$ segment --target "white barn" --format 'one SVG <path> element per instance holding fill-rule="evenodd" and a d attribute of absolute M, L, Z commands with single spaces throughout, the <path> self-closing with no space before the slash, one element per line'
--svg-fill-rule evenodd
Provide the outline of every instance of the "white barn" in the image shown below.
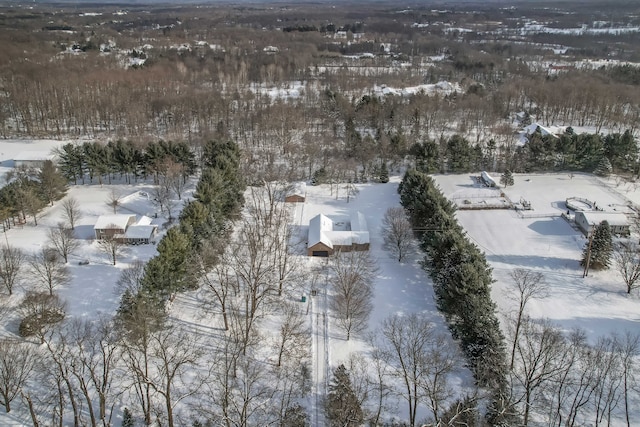
<path fill-rule="evenodd" d="M 599 225 L 602 221 L 607 221 L 610 227 L 612 234 L 627 236 L 630 234 L 630 228 L 628 220 L 624 213 L 616 212 L 594 211 L 575 211 L 575 223 L 585 235 L 589 235 L 595 226 Z"/>

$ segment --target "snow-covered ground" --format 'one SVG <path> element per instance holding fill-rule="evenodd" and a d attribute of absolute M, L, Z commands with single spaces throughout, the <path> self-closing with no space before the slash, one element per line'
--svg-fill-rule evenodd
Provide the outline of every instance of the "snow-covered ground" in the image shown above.
<path fill-rule="evenodd" d="M 583 279 L 583 268 L 579 263 L 586 240 L 585 236 L 560 215 L 567 210 L 564 201 L 572 196 L 591 200 L 605 210 L 629 212 L 628 204 L 637 204 L 640 200 L 640 194 L 631 183 L 622 184 L 614 179 L 603 180 L 588 174 L 561 174 L 523 175 L 515 174 L 515 185 L 501 190 L 514 202 L 525 200 L 531 203 L 532 210 L 519 214 L 514 209 L 494 210 L 459 210 L 456 215 L 471 240 L 483 250 L 493 269 L 495 283 L 491 292 L 502 314 L 507 314 L 516 308 L 516 303 L 509 296 L 509 289 L 514 286 L 510 274 L 516 268 L 526 268 L 543 273 L 551 289 L 548 298 L 532 300 L 528 308 L 529 314 L 535 318 L 548 318 L 565 330 L 582 327 L 593 340 L 600 336 L 627 331 L 635 333 L 640 329 L 640 297 L 636 294 L 626 295 L 624 281 L 614 267 L 604 271 L 592 271 Z M 446 196 L 456 199 L 479 190 L 469 175 L 439 175 L 434 177 Z"/>
<path fill-rule="evenodd" d="M 624 284 L 615 269 L 592 272 L 584 279 L 579 261 L 586 238 L 560 215 L 566 211 L 565 200 L 570 197 L 587 198 L 606 210 L 627 211 L 629 204 L 640 204 L 640 194 L 635 185 L 615 178 L 602 179 L 586 174 L 565 174 L 514 175 L 515 184 L 502 190 L 511 202 L 528 201 L 533 209 L 522 215 L 511 209 L 477 210 L 459 210 L 456 216 L 471 238 L 485 253 L 492 267 L 495 280 L 492 293 L 501 314 L 508 314 L 514 307 L 508 291 L 512 284 L 510 274 L 515 268 L 524 267 L 543 273 L 551 288 L 550 297 L 529 302 L 528 313 L 536 318 L 548 318 L 564 329 L 583 328 L 592 339 L 615 332 L 637 332 L 640 326 L 640 297 L 624 293 Z M 430 280 L 419 264 L 418 254 L 402 264 L 384 249 L 380 231 L 384 213 L 390 207 L 400 205 L 397 189 L 401 177 L 393 176 L 388 184 L 357 184 L 358 194 L 347 199 L 345 187 L 340 187 L 338 197 L 329 185 L 307 186 L 306 203 L 292 204 L 294 225 L 301 241 L 305 242 L 309 219 L 320 213 L 336 218 L 358 211 L 364 213 L 371 238 L 370 252 L 379 269 L 375 280 L 374 307 L 369 323 L 369 331 L 379 330 L 382 320 L 393 314 L 405 315 L 417 313 L 427 317 L 440 332 L 446 332 L 446 326 L 435 306 Z M 130 246 L 113 267 L 92 239 L 94 223 L 99 215 L 113 213 L 106 202 L 110 193 L 115 190 L 123 199 L 119 212 L 155 217 L 155 209 L 147 195 L 151 193 L 148 182 L 131 185 L 72 185 L 68 196 L 79 200 L 84 217 L 79 221 L 76 232 L 82 240 L 82 248 L 69 262 L 73 282 L 57 290 L 68 305 L 70 317 L 94 317 L 101 313 L 115 313 L 119 297 L 115 285 L 122 269 L 136 260 L 148 260 L 157 253 L 155 245 Z M 331 372 L 353 353 L 367 354 L 369 348 L 361 334 L 346 340 L 327 307 L 326 284 L 319 280 L 315 297 L 308 289 L 300 289 L 300 296 L 305 296 L 311 334 L 311 353 L 314 387 L 307 403 L 313 425 L 321 425 L 325 422 L 322 401 Z M 60 202 L 43 212 L 36 227 L 31 223 L 8 231 L 2 239 L 29 252 L 34 252 L 46 244 L 46 230 L 61 220 Z M 434 176 L 444 194 L 452 198 L 472 198 L 484 191 L 472 174 Z M 177 298 L 171 309 L 171 317 L 205 331 L 212 319 L 205 319 L 196 301 L 198 295 L 186 294 Z M 452 380 L 457 389 L 471 389 L 473 381 L 469 372 L 461 369 Z M 8 142 L 0 145 L 4 167 L 9 167 L 13 155 L 10 148 L 26 149 L 24 145 Z M 398 399 L 398 404 L 384 416 L 386 420 L 407 418 L 405 403 Z M 300 260 L 310 269 L 326 261 L 307 257 L 300 252 Z M 4 336 L 15 332 L 15 322 L 4 321 L 1 331 Z M 52 141 L 28 147 L 40 149 L 60 142 Z M 154 222 L 160 226 L 162 236 L 164 219 L 161 214 Z M 421 407 L 417 419 L 422 419 L 428 415 L 426 408 Z M 19 294 L 4 303 L 18 304 Z M 89 260 L 89 265 L 78 265 L 83 260 Z M 278 324 L 265 322 L 264 327 Z"/>

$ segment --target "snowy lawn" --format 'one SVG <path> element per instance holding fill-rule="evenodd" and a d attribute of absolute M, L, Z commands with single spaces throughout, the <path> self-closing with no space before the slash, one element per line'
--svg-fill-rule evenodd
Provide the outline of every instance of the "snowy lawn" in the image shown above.
<path fill-rule="evenodd" d="M 526 268 L 542 273 L 550 287 L 550 294 L 547 298 L 531 300 L 527 311 L 533 318 L 549 318 L 564 329 L 583 328 L 593 340 L 599 336 L 628 331 L 635 333 L 640 329 L 640 298 L 637 294 L 626 295 L 624 281 L 614 267 L 604 271 L 590 271 L 588 277 L 583 278 L 583 268 L 579 263 L 587 238 L 559 214 L 566 212 L 565 201 L 569 196 L 588 199 L 607 211 L 629 211 L 627 205 L 640 199 L 632 184 L 623 184 L 613 178 L 605 181 L 588 174 L 570 174 L 514 175 L 515 185 L 502 190 L 514 202 L 524 199 L 531 202 L 532 209 L 521 216 L 514 210 L 459 210 L 456 215 L 472 241 L 482 249 L 493 269 L 495 283 L 492 290 L 493 298 L 503 315 L 517 309 L 517 302 L 509 297 L 509 291 L 514 286 L 510 273 L 516 268 Z M 448 198 L 463 197 L 465 192 L 474 192 L 469 175 L 436 175 L 435 180 Z"/>

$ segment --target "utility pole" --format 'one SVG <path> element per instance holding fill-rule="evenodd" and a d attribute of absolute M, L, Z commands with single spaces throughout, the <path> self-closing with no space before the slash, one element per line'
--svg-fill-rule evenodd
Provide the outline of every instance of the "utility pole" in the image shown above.
<path fill-rule="evenodd" d="M 583 273 L 583 278 L 587 276 L 588 276 L 589 266 L 590 264 L 591 252 L 593 240 L 595 229 L 595 225 L 593 225 L 589 235 L 589 241 L 588 245 L 586 258 L 585 263 L 585 267 Z"/>

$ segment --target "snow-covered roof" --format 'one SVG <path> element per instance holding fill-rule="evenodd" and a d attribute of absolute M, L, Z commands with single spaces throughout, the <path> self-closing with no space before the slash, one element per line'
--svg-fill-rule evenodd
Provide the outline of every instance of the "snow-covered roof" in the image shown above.
<path fill-rule="evenodd" d="M 312 218 L 309 223 L 308 246 L 309 248 L 319 243 L 323 243 L 330 248 L 334 248 L 331 239 L 328 237 L 327 232 L 331 232 L 333 228 L 333 221 L 329 218 L 322 214 L 319 214 Z"/>
<path fill-rule="evenodd" d="M 152 222 L 152 218 L 143 215 L 137 222 L 135 225 L 141 226 L 142 225 L 150 225 Z"/>
<path fill-rule="evenodd" d="M 578 211 L 575 216 L 583 215 L 588 223 L 594 225 L 599 224 L 603 221 L 607 221 L 609 225 L 614 226 L 628 226 L 628 219 L 624 213 L 617 212 L 595 211 Z"/>
<path fill-rule="evenodd" d="M 289 191 L 289 195 L 293 195 L 304 196 L 306 195 L 306 183 L 302 181 L 301 182 L 297 182 L 293 184 L 290 193 Z"/>
<path fill-rule="evenodd" d="M 348 246 L 354 244 L 362 244 L 369 243 L 369 233 L 364 215 L 360 212 L 352 212 L 350 220 L 350 225 L 347 230 L 334 230 L 334 223 L 331 219 L 324 215 L 320 214 L 312 218 L 309 223 L 308 248 L 320 243 L 322 243 L 330 248 L 337 246 Z"/>
<path fill-rule="evenodd" d="M 546 127 L 541 125 L 537 123 L 532 123 L 531 125 L 524 127 L 524 131 L 527 135 L 531 135 L 536 132 L 537 129 L 540 129 L 542 136 L 551 136 L 555 138 L 557 138 L 557 134 L 562 132 L 563 131 L 558 131 L 549 127 Z"/>
<path fill-rule="evenodd" d="M 112 215 L 101 215 L 96 222 L 94 226 L 94 230 L 99 229 L 126 229 L 132 216 L 135 221 L 135 215 L 117 214 Z"/>
<path fill-rule="evenodd" d="M 154 232 L 158 225 L 136 225 L 138 224 L 129 226 L 124 235 L 125 238 L 130 239 L 139 239 L 150 238 Z"/>

